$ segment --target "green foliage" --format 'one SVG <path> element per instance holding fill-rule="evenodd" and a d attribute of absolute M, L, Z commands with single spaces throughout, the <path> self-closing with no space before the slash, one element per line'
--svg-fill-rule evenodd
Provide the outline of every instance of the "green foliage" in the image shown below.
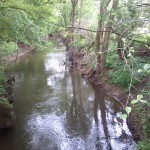
<path fill-rule="evenodd" d="M 138 103 L 135 104 L 135 107 L 139 108 L 137 110 L 139 113 L 139 119 L 143 126 L 145 133 L 145 140 L 146 138 L 149 139 L 150 137 L 150 108 L 149 110 L 150 106 L 150 91 L 149 93 L 150 89 L 150 82 L 147 82 L 147 83 L 144 87 L 142 91 L 140 93 L 141 96 L 136 98 L 138 99 Z"/>
<path fill-rule="evenodd" d="M 10 42 L 0 41 L 0 46 L 1 44 L 0 51 L 0 56 L 4 56 L 12 54 L 17 51 L 18 47 L 16 43 L 12 42 Z"/>
<path fill-rule="evenodd" d="M 5 1 L 1 2 L 0 9 L 0 37 L 1 44 L 4 43 L 3 45 L 4 53 L 7 54 L 6 49 L 10 52 L 12 49 L 13 52 L 14 47 L 12 46 L 11 50 L 9 46 L 7 46 L 12 44 L 13 45 L 12 42 L 23 42 L 36 48 L 36 49 L 40 49 L 42 45 L 41 36 L 45 35 L 46 34 L 52 33 L 54 28 L 49 22 L 54 21 L 52 22 L 56 22 L 57 18 L 53 12 L 55 12 L 54 8 L 51 4 L 50 2 L 45 2 L 45 0 L 37 1 L 20 0 L 16 2 L 15 0 L 7 0 L 9 1 Z M 9 47 L 5 49 L 4 47 Z"/>
<path fill-rule="evenodd" d="M 79 51 L 80 49 L 80 48 L 85 46 L 87 43 L 86 39 L 76 34 L 74 34 L 75 39 L 74 42 L 70 43 L 70 45 L 76 47 Z"/>
<path fill-rule="evenodd" d="M 1 84 L 0 87 L 0 95 L 1 95 L 5 94 L 5 90 L 3 86 Z"/>
<path fill-rule="evenodd" d="M 38 46 L 38 49 L 39 51 L 50 52 L 52 48 L 52 43 L 48 41 L 43 41 L 41 45 Z"/>
<path fill-rule="evenodd" d="M 139 110 L 144 110 L 142 109 L 143 105 L 144 107 L 150 104 L 150 103 L 149 103 L 145 100 L 141 99 L 143 98 L 143 95 L 141 94 L 136 96 L 138 97 L 137 98 L 131 101 L 131 105 L 133 106 L 139 104 L 139 103 L 141 104 L 137 106 L 139 106 Z M 126 119 L 128 117 L 132 110 L 132 107 L 126 107 L 125 110 L 126 114 L 122 114 L 121 117 L 122 119 Z M 144 128 L 149 128 L 149 129 L 145 129 L 148 131 L 146 132 L 150 132 L 150 130 L 150 126 L 145 125 L 147 126 Z M 145 120 L 145 118 L 143 121 L 146 125 L 147 123 L 146 122 L 148 119 Z"/>
<path fill-rule="evenodd" d="M 4 70 L 6 68 L 2 65 L 0 65 L 0 85 L 4 83 L 5 79 L 5 77 Z"/>
<path fill-rule="evenodd" d="M 0 104 L 4 104 L 12 106 L 13 105 L 10 105 L 8 100 L 4 98 L 2 99 L 0 99 Z"/>
<path fill-rule="evenodd" d="M 132 85 L 134 85 L 138 83 L 138 80 L 134 77 L 132 77 L 130 70 L 122 68 L 121 66 L 120 68 L 119 68 L 116 70 L 111 70 L 108 77 L 110 78 L 108 79 L 112 81 L 110 82 L 114 84 L 120 85 L 125 88 L 128 88 L 131 82 L 132 79 Z"/>
<path fill-rule="evenodd" d="M 58 13 L 60 14 L 58 17 L 58 23 L 60 26 L 61 27 L 65 27 L 66 29 L 66 27 L 71 25 L 71 14 L 70 16 L 71 12 L 71 1 L 69 0 L 70 1 L 66 0 L 68 1 L 65 3 L 60 2 L 60 3 L 57 4 Z"/>
<path fill-rule="evenodd" d="M 105 66 L 106 68 L 111 69 L 108 76 L 108 81 L 114 84 L 119 85 L 123 87 L 127 90 L 129 89 L 129 86 L 131 86 L 130 88 L 137 84 L 141 80 L 148 75 L 149 75 L 149 67 L 150 61 L 149 57 L 143 57 L 145 58 L 139 57 L 132 58 L 134 57 L 132 56 L 126 59 L 127 63 L 126 65 L 125 62 L 120 60 L 116 51 L 112 50 L 108 52 L 107 60 Z"/>
<path fill-rule="evenodd" d="M 136 37 L 136 41 L 137 40 L 148 44 L 150 41 L 150 35 L 148 34 L 141 34 L 143 35 L 139 35 Z M 137 43 L 136 43 L 137 45 L 139 44 Z"/>
<path fill-rule="evenodd" d="M 139 142 L 138 143 L 138 150 L 150 150 L 150 139 L 146 139 L 146 140 Z"/>
<path fill-rule="evenodd" d="M 126 119 L 128 117 L 127 114 L 121 114 L 121 118 L 124 119 Z"/>
<path fill-rule="evenodd" d="M 123 65 L 121 61 L 120 63 L 120 61 L 117 54 L 115 52 L 114 54 L 112 53 L 110 54 L 109 52 L 108 58 L 106 62 L 105 67 L 111 69 L 112 68 L 116 68 L 122 65 Z"/>
<path fill-rule="evenodd" d="M 131 107 L 126 107 L 125 109 L 128 115 L 129 115 L 129 114 L 131 111 L 132 110 Z"/>

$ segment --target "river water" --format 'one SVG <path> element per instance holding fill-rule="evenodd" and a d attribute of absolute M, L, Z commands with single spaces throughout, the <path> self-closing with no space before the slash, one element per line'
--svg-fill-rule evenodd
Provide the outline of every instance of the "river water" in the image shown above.
<path fill-rule="evenodd" d="M 51 53 L 43 54 L 42 52 L 31 54 L 17 62 L 15 70 L 16 83 L 14 90 L 16 100 L 14 104 L 14 108 L 17 116 L 16 125 L 14 129 L 8 132 L 3 133 L 0 137 L 0 150 L 135 150 L 135 144 L 130 133 L 125 120 L 120 119 L 121 109 L 122 111 L 121 105 L 116 101 L 105 94 L 104 91 L 100 91 L 85 80 L 81 78 L 80 74 L 77 70 L 70 67 L 64 66 L 63 62 L 65 59 L 65 52 L 58 47 L 59 51 L 55 53 Z"/>

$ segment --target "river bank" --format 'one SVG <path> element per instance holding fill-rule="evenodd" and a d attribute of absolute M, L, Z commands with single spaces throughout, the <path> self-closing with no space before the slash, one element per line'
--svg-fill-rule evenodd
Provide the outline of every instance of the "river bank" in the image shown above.
<path fill-rule="evenodd" d="M 124 90 L 121 86 L 115 85 L 109 82 L 108 81 L 108 76 L 110 69 L 105 69 L 102 75 L 97 76 L 93 68 L 94 67 L 91 67 L 83 61 L 84 59 L 85 52 L 77 52 L 82 50 L 74 49 L 73 47 L 74 55 L 74 67 L 75 67 L 81 72 L 82 76 L 82 77 L 86 79 L 99 88 L 99 90 L 104 91 L 105 91 L 105 93 L 121 103 L 124 110 L 127 106 L 132 108 L 132 110 L 128 117 L 127 118 L 127 123 L 130 130 L 133 136 L 133 139 L 137 142 L 147 139 L 147 133 L 145 133 L 144 124 L 142 120 L 143 119 L 140 115 L 140 111 L 135 107 L 132 105 L 131 104 L 131 100 L 136 99 L 138 94 L 142 93 L 141 92 L 144 88 L 146 84 L 150 82 L 150 77 L 148 77 L 148 76 L 144 78 L 137 84 L 131 89 L 129 93 Z M 66 39 L 63 39 L 64 43 L 65 44 L 67 49 L 69 50 L 68 46 L 70 40 Z M 147 101 L 150 101 L 150 97 L 145 97 L 149 100 Z M 144 107 L 142 105 L 144 104 L 141 104 L 139 108 L 140 108 Z M 149 110 L 149 106 L 148 105 L 146 109 Z M 145 112 L 148 113 L 149 111 Z"/>
<path fill-rule="evenodd" d="M 128 94 L 125 93 L 120 87 L 106 82 L 106 78 L 108 73 L 108 69 L 103 75 L 104 76 L 99 77 L 94 74 L 94 70 L 86 65 L 84 64 L 83 60 L 84 54 L 82 53 L 75 53 L 74 56 L 74 67 L 78 69 L 81 73 L 83 78 L 87 79 L 88 80 L 93 84 L 99 88 L 100 90 L 105 91 L 106 94 L 120 102 L 121 102 L 123 108 L 125 108 L 127 100 L 127 98 L 129 101 L 132 100 L 134 96 L 135 99 L 138 92 L 139 93 L 144 86 L 146 82 L 149 82 L 149 79 L 144 79 L 138 86 L 137 84 L 136 90 L 132 90 L 131 93 L 133 97 L 131 97 L 128 99 Z M 142 125 L 139 121 L 138 118 L 135 118 L 135 113 L 137 113 L 133 110 L 127 120 L 128 121 L 128 125 L 131 132 L 135 141 L 139 141 L 143 139 L 144 137 L 144 133 Z M 27 54 L 33 51 L 34 49 L 30 47 L 23 44 L 20 45 L 21 50 L 18 54 L 17 58 L 21 58 Z M 16 55 L 9 57 L 9 61 L 13 61 L 16 60 Z"/>
<path fill-rule="evenodd" d="M 36 49 L 22 42 L 19 42 L 17 43 L 18 47 L 18 51 L 16 53 L 6 57 L 3 57 L 2 60 L 3 63 L 6 64 L 21 58 L 25 56 L 29 53 L 34 51 Z"/>
<path fill-rule="evenodd" d="M 0 86 L 1 90 L 0 99 L 0 130 L 4 130 L 11 129 L 15 126 L 16 118 L 16 116 L 15 111 L 13 107 L 13 103 L 15 102 L 14 92 L 13 90 L 15 82 L 15 77 L 13 72 L 8 79 L 6 80 L 8 81 L 3 81 L 1 85 Z M 17 59 L 21 59 L 21 58 L 26 56 L 29 53 L 33 52 L 34 48 L 25 44 L 21 42 L 19 42 L 17 43 L 19 48 L 17 53 L 10 56 L 4 57 L 3 56 L 2 61 L 4 64 L 8 64 L 14 61 L 17 61 Z"/>
<path fill-rule="evenodd" d="M 137 96 L 144 87 L 146 84 L 146 83 L 150 81 L 150 78 L 146 78 L 135 87 L 135 89 L 132 89 L 130 92 L 131 96 L 123 91 L 123 89 L 118 86 L 111 84 L 107 82 L 105 76 L 107 77 L 107 74 L 105 74 L 102 78 L 98 77 L 97 76 L 90 73 L 87 73 L 85 69 L 84 71 L 81 70 L 83 77 L 90 81 L 90 82 L 96 86 L 101 90 L 105 91 L 107 95 L 111 96 L 112 97 L 116 100 L 120 102 L 121 102 L 122 105 L 124 110 L 125 110 L 125 107 L 128 106 L 132 107 L 132 110 L 127 119 L 127 123 L 130 130 L 133 136 L 133 139 L 137 142 L 141 141 L 144 139 L 145 135 L 143 125 L 139 119 L 139 116 L 136 114 L 139 114 L 136 107 L 135 108 L 130 104 L 131 100 L 136 99 Z M 128 104 L 127 106 L 127 102 L 128 100 Z"/>
<path fill-rule="evenodd" d="M 81 77 L 81 73 L 74 67 L 64 65 L 63 61 L 66 59 L 65 54 L 65 47 L 59 47 L 63 45 L 61 43 L 56 45 L 56 51 L 54 52 L 43 53 L 39 52 L 29 55 L 17 61 L 15 71 L 16 83 L 14 89 L 15 99 L 14 108 L 17 116 L 16 125 L 12 132 L 7 132 L 8 134 L 0 137 L 0 144 L 2 149 L 11 149 L 12 145 L 17 149 L 27 150 L 28 149 L 47 149 L 45 150 L 56 149 L 60 150 L 63 149 L 67 150 L 74 149 L 72 150 L 80 149 L 84 150 L 109 149 L 127 149 L 136 150 L 136 145 L 128 128 L 125 120 L 119 118 L 122 108 L 120 104 L 112 98 L 108 96 L 102 91 L 100 92 L 97 88 Z M 10 67 L 14 65 L 10 63 Z"/>

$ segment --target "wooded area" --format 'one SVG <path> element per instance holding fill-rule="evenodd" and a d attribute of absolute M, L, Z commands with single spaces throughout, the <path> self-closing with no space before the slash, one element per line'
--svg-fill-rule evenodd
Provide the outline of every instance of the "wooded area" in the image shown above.
<path fill-rule="evenodd" d="M 150 114 L 149 116 L 150 108 L 150 85 L 149 81 L 150 69 L 150 4 L 149 0 L 139 1 L 141 0 L 16 0 L 1 0 L 0 3 L 0 76 L 0 89 L 1 99 L 0 103 L 7 103 L 3 96 L 5 92 L 3 85 L 6 79 L 4 72 L 5 66 L 3 58 L 17 53 L 20 48 L 20 42 L 32 47 L 36 50 L 44 50 L 50 47 L 50 43 L 42 39 L 43 37 L 57 34 L 63 38 L 64 42 L 67 46 L 67 51 L 71 52 L 74 55 L 82 55 L 82 62 L 78 63 L 81 69 L 83 65 L 84 65 L 94 71 L 90 74 L 100 79 L 105 76 L 105 82 L 118 86 L 126 93 L 128 94 L 129 99 L 126 101 L 125 112 L 122 116 L 124 118 L 128 117 L 132 109 L 140 108 L 137 114 L 142 114 L 138 120 L 142 120 L 144 131 L 144 141 L 138 145 L 142 149 L 150 149 Z M 146 79 L 148 81 L 142 91 L 138 91 L 137 98 L 131 96 L 132 90 L 136 90 L 136 86 L 143 83 Z"/>

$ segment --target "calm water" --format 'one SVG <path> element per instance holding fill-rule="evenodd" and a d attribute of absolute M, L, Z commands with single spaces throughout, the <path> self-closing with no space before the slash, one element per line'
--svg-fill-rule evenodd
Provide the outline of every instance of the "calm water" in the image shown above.
<path fill-rule="evenodd" d="M 72 68 L 67 67 L 62 64 L 65 59 L 65 54 L 62 50 L 62 52 L 43 54 L 40 53 L 32 54 L 19 61 L 16 66 L 16 75 L 15 96 L 16 100 L 14 106 L 17 116 L 16 126 L 13 130 L 0 135 L 0 150 L 132 150 L 136 149 L 131 134 L 128 129 L 126 122 L 120 119 L 121 109 L 121 105 L 116 101 L 106 96 L 103 91 L 100 91 L 81 78 L 79 72 Z"/>

